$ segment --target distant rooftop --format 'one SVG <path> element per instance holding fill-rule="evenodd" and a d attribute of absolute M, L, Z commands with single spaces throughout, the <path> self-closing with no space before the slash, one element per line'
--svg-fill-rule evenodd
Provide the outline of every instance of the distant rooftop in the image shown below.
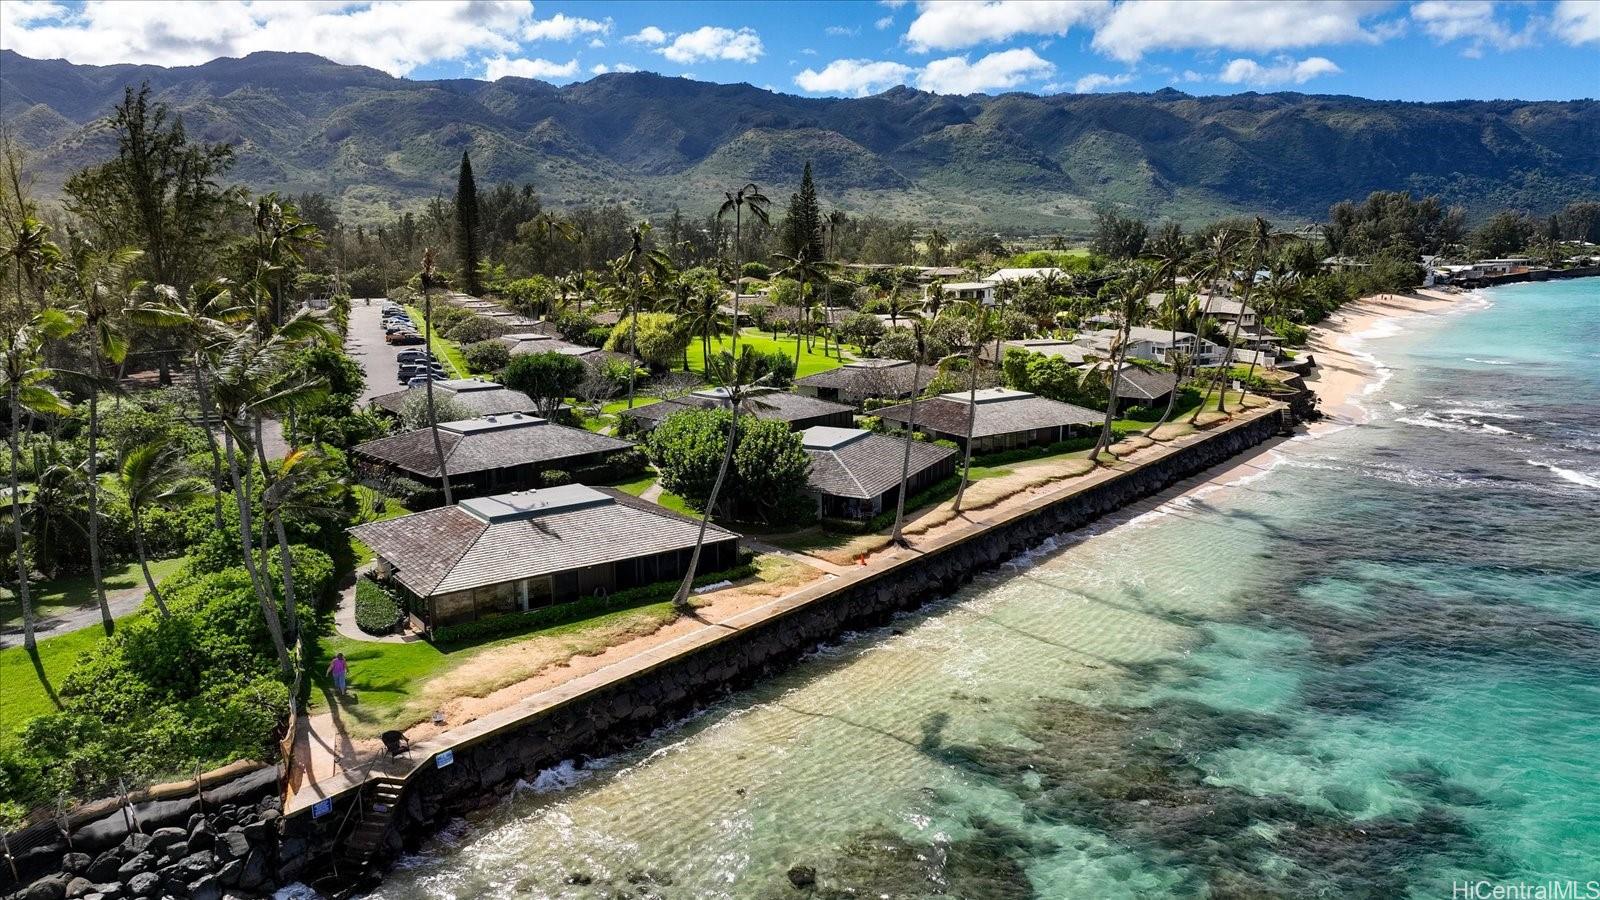
<path fill-rule="evenodd" d="M 461 508 L 482 521 L 492 523 L 529 519 L 553 513 L 586 507 L 611 504 L 615 500 L 610 496 L 578 483 L 535 490 L 519 491 L 506 494 L 463 500 L 458 504 Z"/>
<path fill-rule="evenodd" d="M 981 389 L 974 392 L 963 391 L 947 393 L 939 396 L 945 399 L 963 403 L 967 403 L 971 399 L 979 405 L 1030 398 L 1036 396 L 1030 392 L 1009 388 L 995 387 Z"/>
<path fill-rule="evenodd" d="M 845 368 L 890 368 L 900 366 L 909 365 L 909 361 L 896 359 L 874 358 L 863 358 L 849 361 L 843 364 Z"/>
<path fill-rule="evenodd" d="M 469 419 L 442 423 L 438 425 L 441 430 L 463 435 L 543 425 L 548 421 L 540 417 L 513 412 L 505 415 L 491 415 Z"/>
<path fill-rule="evenodd" d="M 832 450 L 861 439 L 870 433 L 865 429 L 828 426 L 813 426 L 802 432 L 803 445 L 805 449 Z"/>
<path fill-rule="evenodd" d="M 471 392 L 489 390 L 505 390 L 504 386 L 498 383 L 477 378 L 465 378 L 463 379 L 453 379 L 435 382 L 435 387 L 455 392 Z"/>
<path fill-rule="evenodd" d="M 1021 280 L 1040 279 L 1051 277 L 1062 277 L 1065 273 L 1058 267 L 1035 267 L 1033 268 L 1002 268 L 989 275 L 987 280 L 991 282 L 1000 281 L 1008 282 Z"/>

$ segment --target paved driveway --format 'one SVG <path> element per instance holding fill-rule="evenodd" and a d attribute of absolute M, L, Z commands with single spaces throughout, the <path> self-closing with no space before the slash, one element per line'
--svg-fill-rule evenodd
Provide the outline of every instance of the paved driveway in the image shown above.
<path fill-rule="evenodd" d="M 400 349 L 385 343 L 382 322 L 382 307 L 385 301 L 381 298 L 371 298 L 370 305 L 363 299 L 353 300 L 345 346 L 346 353 L 363 367 L 367 386 L 359 399 L 362 405 L 377 395 L 395 392 L 402 387 L 397 383 L 395 356 Z"/>

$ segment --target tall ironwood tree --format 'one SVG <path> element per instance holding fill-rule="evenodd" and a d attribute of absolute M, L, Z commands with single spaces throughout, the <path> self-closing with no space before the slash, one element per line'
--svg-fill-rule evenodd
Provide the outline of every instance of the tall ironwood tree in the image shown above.
<path fill-rule="evenodd" d="M 480 258 L 479 234 L 480 220 L 478 197 L 469 155 L 465 150 L 461 159 L 455 203 L 456 239 L 461 269 L 461 283 L 468 294 L 479 295 L 482 289 L 478 269 Z"/>

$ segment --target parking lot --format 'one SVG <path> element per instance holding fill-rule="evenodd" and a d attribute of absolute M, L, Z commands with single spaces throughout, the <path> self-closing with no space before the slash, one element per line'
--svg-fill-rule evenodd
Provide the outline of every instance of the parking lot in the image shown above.
<path fill-rule="evenodd" d="M 374 396 L 395 392 L 403 387 L 396 380 L 396 354 L 404 348 L 387 345 L 381 319 L 384 299 L 372 298 L 369 306 L 364 299 L 353 300 L 345 348 L 348 355 L 362 366 L 367 385 L 361 399 L 363 404 Z"/>

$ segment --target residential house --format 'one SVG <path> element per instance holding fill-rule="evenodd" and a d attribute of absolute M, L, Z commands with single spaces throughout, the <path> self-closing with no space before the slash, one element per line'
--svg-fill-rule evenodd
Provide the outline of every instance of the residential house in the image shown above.
<path fill-rule="evenodd" d="M 854 425 L 854 410 L 847 405 L 800 394 L 775 391 L 756 395 L 742 406 L 741 413 L 765 420 L 783 421 L 793 430 L 800 430 L 819 425 L 850 427 Z M 652 430 L 669 416 L 687 409 L 727 408 L 726 389 L 711 388 L 619 412 L 633 430 L 647 432 Z"/>
<path fill-rule="evenodd" d="M 994 293 L 995 283 L 987 281 L 964 281 L 962 282 L 947 282 L 940 285 L 943 302 L 977 302 L 986 306 L 993 305 L 995 301 Z"/>
<path fill-rule="evenodd" d="M 1055 338 L 1030 338 L 1003 342 L 1003 350 L 1018 349 L 1026 352 L 1061 357 L 1074 367 L 1103 357 L 1107 351 L 1085 343 Z"/>
<path fill-rule="evenodd" d="M 819 515 L 829 518 L 866 519 L 894 506 L 899 496 L 901 475 L 905 460 L 906 444 L 903 438 L 869 432 L 863 429 L 816 426 L 805 430 L 803 437 L 805 450 L 811 461 L 807 487 L 817 501 Z M 953 449 L 921 441 L 912 441 L 907 490 L 913 496 L 954 473 L 957 456 Z"/>
<path fill-rule="evenodd" d="M 550 422 L 537 416 L 515 413 L 441 423 L 437 430 L 453 492 L 458 496 L 478 496 L 541 486 L 545 472 L 557 470 L 569 473 L 607 464 L 613 456 L 634 446 L 632 442 Z M 352 451 L 359 469 L 367 477 L 402 477 L 430 486 L 443 487 L 433 431 L 426 427 L 358 444 Z"/>
<path fill-rule="evenodd" d="M 1066 274 L 1062 269 L 1055 267 L 1036 267 L 1034 268 L 1002 268 L 990 274 L 985 280 L 994 283 L 1006 283 L 1055 278 L 1063 278 Z"/>
<path fill-rule="evenodd" d="M 934 366 L 915 366 L 908 361 L 889 359 L 857 359 L 836 368 L 799 379 L 795 383 L 795 392 L 829 401 L 844 403 L 859 409 L 869 400 L 904 400 L 925 389 L 938 372 Z"/>
<path fill-rule="evenodd" d="M 455 505 L 353 527 L 349 532 L 375 553 L 377 578 L 401 587 L 411 611 L 431 628 L 564 603 L 639 586 L 677 581 L 687 572 L 700 527 L 699 521 L 614 490 L 569 485 L 464 500 Z M 697 568 L 701 574 L 733 568 L 738 558 L 738 535 L 710 524 Z"/>
<path fill-rule="evenodd" d="M 476 378 L 437 381 L 433 384 L 436 400 L 447 399 L 454 406 L 470 411 L 474 417 L 536 412 L 537 404 L 525 393 L 508 389 L 501 384 Z M 376 396 L 370 402 L 375 408 L 398 416 L 402 414 L 409 397 L 423 395 L 427 388 L 418 386 Z"/>
<path fill-rule="evenodd" d="M 1016 448 L 1051 444 L 1075 436 L 1102 424 L 1103 413 L 1018 390 L 1003 388 L 977 390 L 975 406 L 969 403 L 969 392 L 954 392 L 920 401 L 916 406 L 915 429 L 933 440 L 951 440 L 964 448 L 968 439 L 970 419 L 974 453 L 987 453 Z M 911 404 L 902 404 L 875 411 L 881 418 L 905 424 L 910 420 Z"/>

